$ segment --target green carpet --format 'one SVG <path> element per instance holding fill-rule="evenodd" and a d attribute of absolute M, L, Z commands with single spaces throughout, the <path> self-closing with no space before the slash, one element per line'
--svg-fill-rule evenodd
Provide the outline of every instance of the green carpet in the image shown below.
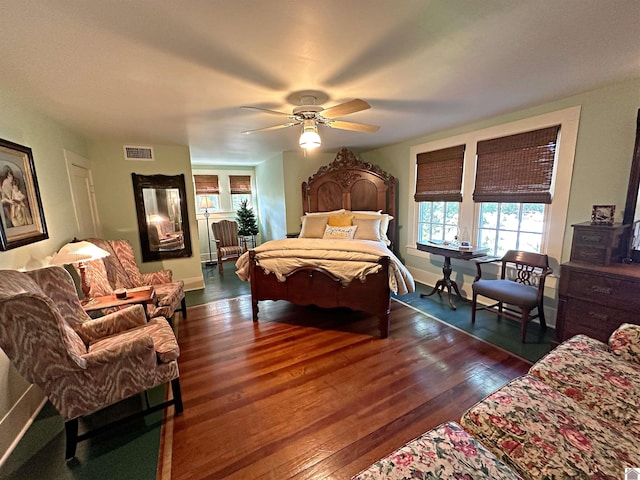
<path fill-rule="evenodd" d="M 0 470 L 0 479 L 13 480 L 79 480 L 90 479 L 153 480 L 156 476 L 163 412 L 156 412 L 110 430 L 106 433 L 78 443 L 76 457 L 69 462 L 65 461 L 65 436 L 63 419 L 48 401 Z M 127 399 L 81 421 L 80 434 L 87 425 L 95 427 L 141 409 L 144 396 L 140 395 Z M 161 385 L 149 391 L 149 398 L 152 405 L 163 401 L 166 385 Z"/>
<path fill-rule="evenodd" d="M 394 296 L 397 300 L 441 321 L 506 350 L 534 363 L 552 349 L 551 343 L 555 336 L 555 330 L 551 328 L 542 329 L 538 323 L 530 322 L 527 331 L 526 343 L 521 343 L 521 326 L 520 322 L 504 318 L 500 319 L 497 315 L 486 311 L 477 311 L 475 324 L 471 324 L 471 304 L 454 296 L 453 301 L 457 308 L 453 311 L 449 306 L 447 293 L 440 295 L 436 294 L 421 299 L 420 293 L 430 293 L 433 288 L 420 284 L 416 284 L 416 292 L 402 296 Z"/>

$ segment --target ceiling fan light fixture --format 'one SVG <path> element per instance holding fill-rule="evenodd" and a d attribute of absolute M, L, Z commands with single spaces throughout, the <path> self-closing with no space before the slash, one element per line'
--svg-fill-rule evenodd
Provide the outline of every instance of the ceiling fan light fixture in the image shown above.
<path fill-rule="evenodd" d="M 299 145 L 306 150 L 311 150 L 320 146 L 321 144 L 321 139 L 314 121 L 312 120 L 304 120 L 303 130 L 299 140 Z"/>

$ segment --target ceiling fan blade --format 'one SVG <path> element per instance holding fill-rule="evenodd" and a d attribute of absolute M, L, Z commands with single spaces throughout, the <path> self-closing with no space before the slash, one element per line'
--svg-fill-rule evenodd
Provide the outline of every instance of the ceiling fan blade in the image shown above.
<path fill-rule="evenodd" d="M 289 117 L 290 118 L 295 118 L 289 113 L 281 112 L 268 109 L 259 107 L 247 106 L 242 106 L 239 108 L 257 110 L 274 115 L 281 116 Z"/>
<path fill-rule="evenodd" d="M 380 127 L 375 125 L 366 124 L 334 120 L 326 123 L 327 127 L 355 131 L 372 133 L 378 131 Z"/>
<path fill-rule="evenodd" d="M 370 108 L 370 105 L 366 102 L 360 99 L 355 99 L 350 101 L 330 107 L 321 111 L 320 115 L 326 118 L 334 118 L 349 114 L 368 109 Z"/>
<path fill-rule="evenodd" d="M 243 134 L 249 134 L 257 132 L 269 131 L 281 129 L 290 127 L 298 124 L 301 122 L 289 122 L 291 123 L 282 124 L 269 127 L 267 127 L 256 129 L 244 131 L 240 132 Z"/>

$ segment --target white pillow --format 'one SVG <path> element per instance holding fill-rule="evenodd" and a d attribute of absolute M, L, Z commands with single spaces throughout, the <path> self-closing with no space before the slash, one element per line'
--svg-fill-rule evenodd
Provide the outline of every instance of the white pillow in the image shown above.
<path fill-rule="evenodd" d="M 353 238 L 357 239 L 378 241 L 382 241 L 380 234 L 380 228 L 381 218 L 353 218 L 353 225 L 359 226 Z"/>
<path fill-rule="evenodd" d="M 302 227 L 298 238 L 322 238 L 325 231 L 325 227 L 328 221 L 328 215 L 314 215 L 312 216 L 304 216 L 301 218 L 302 222 Z"/>
<path fill-rule="evenodd" d="M 356 231 L 359 227 L 357 225 L 347 226 L 334 226 L 326 225 L 323 238 L 328 239 L 353 239 Z"/>
<path fill-rule="evenodd" d="M 392 243 L 391 242 L 387 235 L 388 226 L 393 217 L 390 215 L 373 211 L 353 211 L 354 216 L 353 223 L 355 224 L 357 219 L 362 218 L 367 219 L 376 218 L 380 219 L 380 237 L 383 242 L 388 246 Z"/>

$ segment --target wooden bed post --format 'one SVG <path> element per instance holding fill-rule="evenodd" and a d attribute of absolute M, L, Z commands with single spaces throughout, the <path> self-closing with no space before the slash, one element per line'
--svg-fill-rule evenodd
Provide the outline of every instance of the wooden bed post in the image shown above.
<path fill-rule="evenodd" d="M 251 293 L 252 309 L 253 321 L 256 322 L 258 321 L 258 302 L 257 281 L 250 281 Z M 255 250 L 249 250 L 249 279 L 255 279 L 255 267 L 256 269 L 255 260 Z"/>
<path fill-rule="evenodd" d="M 390 309 L 391 299 L 390 294 L 386 296 L 386 301 L 382 301 L 380 312 L 378 314 L 379 322 L 380 338 L 387 338 L 389 334 L 390 324 Z M 382 266 L 382 274 L 386 278 L 388 278 L 388 274 L 390 258 L 388 257 L 383 257 L 378 261 Z"/>

